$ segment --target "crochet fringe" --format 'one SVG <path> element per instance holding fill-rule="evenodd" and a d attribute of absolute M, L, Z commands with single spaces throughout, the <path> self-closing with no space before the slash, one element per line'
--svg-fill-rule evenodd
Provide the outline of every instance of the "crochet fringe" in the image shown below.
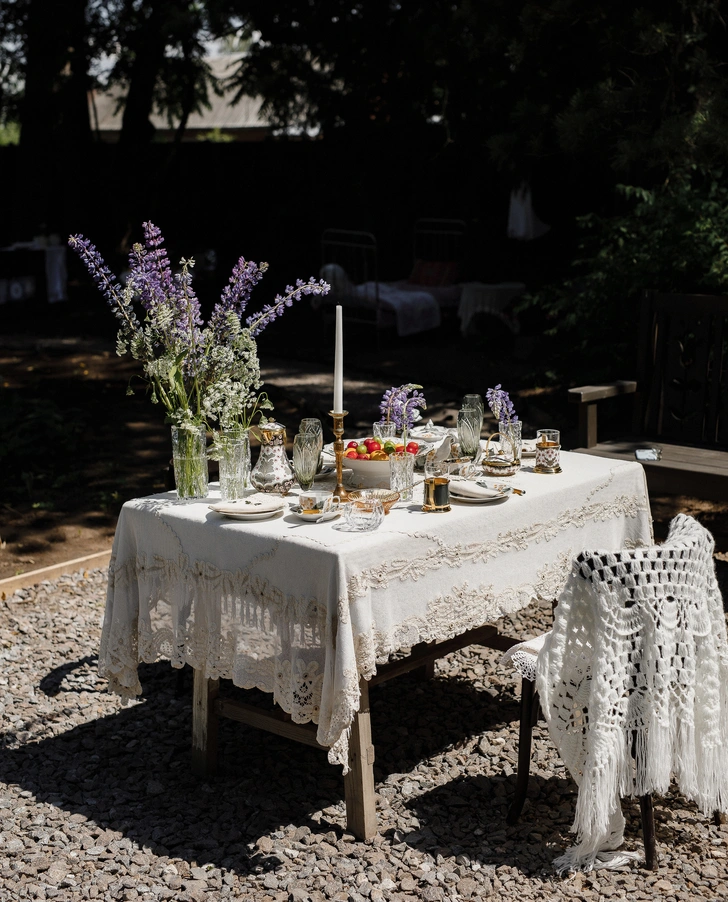
<path fill-rule="evenodd" d="M 538 657 L 536 681 L 544 715 L 559 753 L 579 786 L 573 829 L 578 842 L 554 863 L 558 872 L 620 866 L 639 857 L 636 853 L 617 851 L 622 844 L 624 827 L 620 798 L 667 792 L 673 777 L 682 793 L 705 813 L 728 810 L 728 644 L 723 606 L 712 559 L 714 544 L 711 535 L 692 518 L 682 515 L 675 518 L 663 546 L 611 554 L 603 552 L 579 556 L 556 609 L 554 625 Z"/>

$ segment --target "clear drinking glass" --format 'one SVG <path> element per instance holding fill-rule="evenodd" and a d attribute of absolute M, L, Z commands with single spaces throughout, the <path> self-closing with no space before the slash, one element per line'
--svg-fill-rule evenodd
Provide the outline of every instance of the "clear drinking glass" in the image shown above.
<path fill-rule="evenodd" d="M 375 422 L 373 425 L 373 437 L 383 444 L 385 441 L 394 439 L 396 432 L 396 425 L 392 422 Z"/>
<path fill-rule="evenodd" d="M 479 407 L 465 407 L 458 412 L 457 425 L 458 442 L 462 456 L 475 457 L 480 451 L 480 435 L 482 427 L 482 414 Z"/>
<path fill-rule="evenodd" d="M 251 465 L 250 444 L 247 432 L 225 432 L 218 436 L 217 442 L 220 448 L 219 467 L 219 478 L 221 497 L 222 501 L 233 501 L 244 497 L 246 490 L 249 486 L 249 481 Z"/>
<path fill-rule="evenodd" d="M 390 469 L 390 488 L 400 493 L 401 500 L 407 501 L 412 500 L 413 494 L 414 472 L 415 455 L 405 451 L 401 452 L 394 452 L 389 455 Z"/>
<path fill-rule="evenodd" d="M 323 430 L 321 420 L 317 418 L 302 418 L 300 426 L 300 432 L 315 434 L 318 438 L 318 453 L 317 474 L 321 472 L 323 465 L 322 451 L 324 442 L 323 435 Z"/>
<path fill-rule="evenodd" d="M 305 432 L 296 434 L 293 444 L 293 469 L 296 479 L 302 490 L 306 491 L 310 489 L 313 484 L 318 465 L 320 453 L 317 434 L 309 432 Z"/>
<path fill-rule="evenodd" d="M 310 433 L 316 435 L 318 438 L 318 449 L 320 454 L 323 447 L 323 432 L 321 420 L 317 418 L 305 418 L 301 420 L 300 429 L 300 433 Z"/>

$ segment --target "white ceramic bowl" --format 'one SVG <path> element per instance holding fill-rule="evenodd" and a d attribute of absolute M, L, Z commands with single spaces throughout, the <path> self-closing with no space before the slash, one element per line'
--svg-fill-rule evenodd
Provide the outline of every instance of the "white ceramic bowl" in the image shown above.
<path fill-rule="evenodd" d="M 390 467 L 389 460 L 380 461 L 349 458 L 345 456 L 343 460 L 343 469 L 351 471 L 349 479 L 344 481 L 350 486 L 356 488 L 390 488 Z"/>

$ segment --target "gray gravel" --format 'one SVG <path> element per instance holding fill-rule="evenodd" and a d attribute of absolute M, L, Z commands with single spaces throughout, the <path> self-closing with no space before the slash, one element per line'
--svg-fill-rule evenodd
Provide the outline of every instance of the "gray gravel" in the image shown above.
<path fill-rule="evenodd" d="M 140 667 L 144 698 L 124 708 L 95 674 L 107 572 L 98 570 L 64 577 L 0 600 L 0 720 L 3 726 L 0 765 L 0 900 L 228 900 L 341 902 L 472 899 L 615 899 L 714 900 L 728 895 L 727 825 L 716 827 L 677 794 L 655 800 L 660 870 L 651 873 L 637 868 L 557 879 L 551 862 L 569 843 L 576 789 L 538 726 L 530 795 L 520 826 L 508 828 L 504 820 L 513 787 L 517 744 L 517 685 L 510 670 L 497 665 L 498 653 L 475 647 L 442 660 L 430 684 L 408 675 L 371 691 L 377 760 L 375 774 L 382 833 L 370 843 L 361 843 L 345 831 L 342 774 L 328 765 L 323 753 L 226 721 L 221 728 L 219 777 L 203 784 L 190 774 L 191 672 L 176 672 L 164 662 Z M 526 637 L 543 628 L 550 616 L 545 608 L 526 612 L 502 626 Z M 639 808 L 627 801 L 628 847 L 641 849 Z"/>

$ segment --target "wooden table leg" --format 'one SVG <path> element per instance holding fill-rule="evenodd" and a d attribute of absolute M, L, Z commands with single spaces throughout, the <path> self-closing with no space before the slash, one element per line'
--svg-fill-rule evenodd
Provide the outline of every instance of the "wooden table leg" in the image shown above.
<path fill-rule="evenodd" d="M 219 689 L 219 680 L 205 678 L 200 670 L 194 668 L 193 695 L 192 741 L 192 764 L 193 770 L 198 776 L 205 777 L 211 776 L 215 772 L 217 761 L 217 751 L 218 717 L 214 709 L 214 705 Z"/>
<path fill-rule="evenodd" d="M 374 750 L 371 739 L 371 725 L 369 701 L 369 687 L 366 680 L 360 679 L 360 707 L 351 727 L 349 743 L 349 771 L 344 778 L 347 821 L 347 827 L 358 839 L 368 840 L 377 834 L 377 820 L 373 770 Z"/>

